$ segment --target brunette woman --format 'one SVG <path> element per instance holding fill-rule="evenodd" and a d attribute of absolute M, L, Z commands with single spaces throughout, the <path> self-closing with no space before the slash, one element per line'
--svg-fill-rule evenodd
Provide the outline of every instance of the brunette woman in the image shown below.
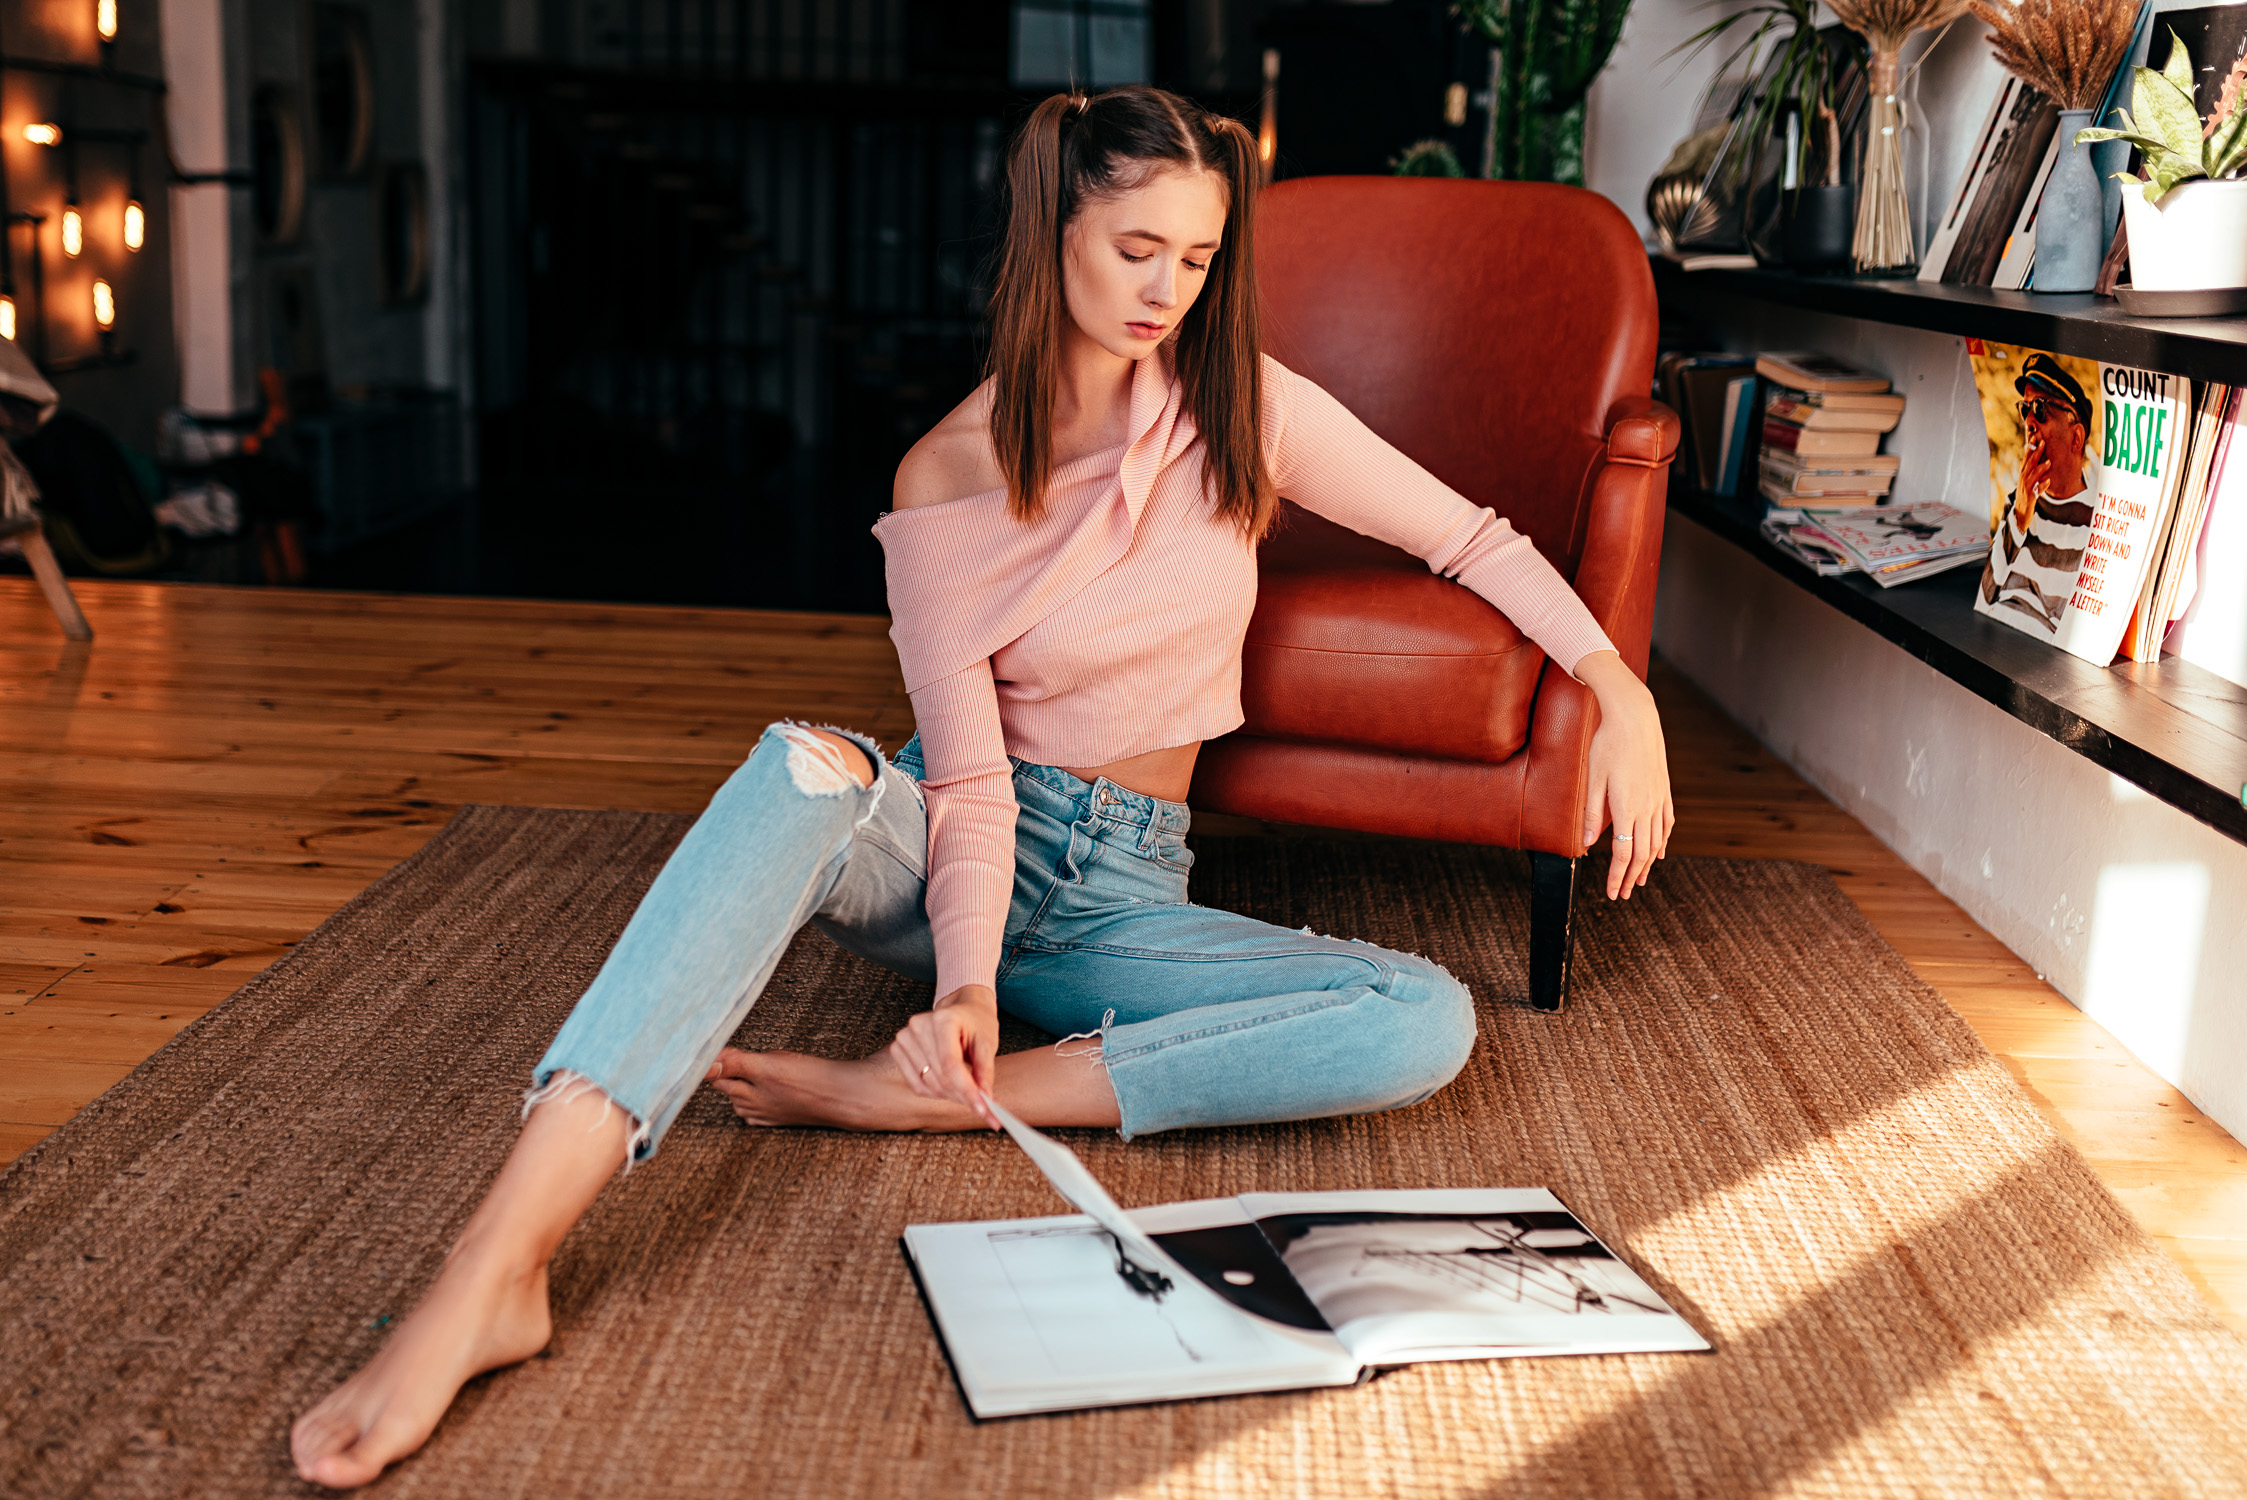
<path fill-rule="evenodd" d="M 1600 701 L 1584 833 L 1612 826 L 1611 899 L 1642 883 L 1673 822 L 1660 727 L 1650 696 L 1563 580 L 1523 537 L 1397 452 L 1315 385 L 1259 354 L 1251 237 L 1258 155 L 1245 129 L 1157 89 L 1131 87 L 1046 100 L 1011 147 L 989 380 L 907 454 L 877 533 L 886 551 L 893 631 L 920 730 L 894 760 L 851 732 L 774 724 L 687 834 L 536 1070 L 519 1141 L 422 1302 L 372 1363 L 297 1421 L 291 1440 L 299 1472 L 329 1486 L 359 1485 L 423 1443 L 467 1378 L 535 1354 L 548 1340 L 547 1261 L 617 1168 L 650 1157 L 693 1089 L 708 1080 L 749 1123 L 950 1131 L 989 1123 L 986 1090 L 1032 1123 L 1151 1131 L 1384 1110 L 1424 1099 L 1455 1076 L 1475 1036 L 1469 996 L 1435 963 L 1365 944 L 1285 929 L 1187 902 L 1186 794 L 1200 741 L 1238 727 L 1241 649 L 1256 590 L 1255 551 L 1281 496 L 1416 554 L 1495 604 Z M 937 999 L 882 1054 L 852 1062 L 726 1048 L 795 932 L 808 920 L 862 956 L 934 983 Z M 1000 1007 L 1073 1042 L 997 1057 Z"/>

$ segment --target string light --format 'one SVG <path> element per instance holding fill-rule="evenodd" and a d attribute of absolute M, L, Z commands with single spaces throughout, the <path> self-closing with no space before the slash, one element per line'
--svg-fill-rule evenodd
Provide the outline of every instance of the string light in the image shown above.
<path fill-rule="evenodd" d="M 67 257 L 78 257 L 82 251 L 84 243 L 84 230 L 82 214 L 76 204 L 65 204 L 61 222 L 61 246 Z"/>
<path fill-rule="evenodd" d="M 109 283 L 104 279 L 96 278 L 92 284 L 92 307 L 95 321 L 99 329 L 105 333 L 111 330 L 114 324 L 116 311 L 114 293 Z"/>
<path fill-rule="evenodd" d="M 60 126 L 51 122 L 35 122 L 26 124 L 23 130 L 24 140 L 35 145 L 58 146 L 63 138 Z"/>
<path fill-rule="evenodd" d="M 114 42 L 117 34 L 118 21 L 116 0 L 97 0 L 95 13 L 97 34 L 104 43 Z"/>
<path fill-rule="evenodd" d="M 123 217 L 123 240 L 127 250 L 137 252 L 142 248 L 145 241 L 146 220 L 144 206 L 136 199 L 130 199 L 125 205 Z"/>
<path fill-rule="evenodd" d="M 17 334 L 17 313 L 15 301 L 12 295 L 0 294 L 0 337 L 13 342 Z"/>

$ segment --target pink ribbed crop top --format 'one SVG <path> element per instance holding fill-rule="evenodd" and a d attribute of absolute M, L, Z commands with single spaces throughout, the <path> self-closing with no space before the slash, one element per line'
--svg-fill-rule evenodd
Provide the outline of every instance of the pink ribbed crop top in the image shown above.
<path fill-rule="evenodd" d="M 1165 350 L 1133 370 L 1127 442 L 1053 467 L 1040 519 L 1026 524 L 1011 516 L 1004 488 L 882 515 L 873 529 L 884 547 L 892 632 L 922 739 L 929 838 L 926 907 L 933 931 L 940 997 L 966 984 L 994 985 L 1013 886 L 1016 812 L 1009 755 L 1044 765 L 1097 765 L 1225 734 L 1243 724 L 1239 695 L 1243 643 L 1258 589 L 1255 547 L 1203 497 L 1202 445 Z M 1315 513 L 1415 554 L 1499 608 L 1564 671 L 1611 642 L 1558 572 L 1502 518 L 1464 498 L 1374 433 L 1327 392 L 1268 357 L 1262 359 L 1261 443 L 1279 494 Z"/>

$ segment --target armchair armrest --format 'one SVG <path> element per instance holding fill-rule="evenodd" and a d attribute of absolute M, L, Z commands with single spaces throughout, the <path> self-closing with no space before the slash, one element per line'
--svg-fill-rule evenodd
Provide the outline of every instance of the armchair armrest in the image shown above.
<path fill-rule="evenodd" d="M 1619 400 L 1608 413 L 1607 448 L 1593 471 L 1584 546 L 1573 585 L 1624 659 L 1643 679 L 1647 670 L 1669 467 L 1678 442 L 1679 419 L 1668 407 L 1643 396 Z M 1548 662 L 1540 682 L 1530 728 L 1523 807 L 1523 848 L 1573 856 L 1584 852 L 1579 822 L 1588 774 L 1588 749 L 1599 720 L 1597 702 L 1590 690 Z"/>

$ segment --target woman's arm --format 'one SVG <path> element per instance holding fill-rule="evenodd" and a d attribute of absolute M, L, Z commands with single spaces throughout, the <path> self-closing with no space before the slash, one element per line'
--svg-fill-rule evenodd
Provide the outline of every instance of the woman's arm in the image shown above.
<path fill-rule="evenodd" d="M 965 1103 L 996 1128 L 983 1097 L 993 1084 L 998 1035 L 995 977 L 1013 886 L 1017 808 L 990 665 L 986 659 L 911 693 L 923 752 L 928 841 L 925 903 L 936 951 L 938 999 L 930 1012 L 914 1017 L 893 1042 L 890 1054 L 914 1093 Z"/>
<path fill-rule="evenodd" d="M 1592 740 L 1583 833 L 1589 845 L 1610 822 L 1615 831 L 1606 886 L 1611 899 L 1644 884 L 1652 860 L 1663 855 L 1674 816 L 1660 724 L 1650 692 L 1622 660 L 1592 614 L 1557 570 L 1502 518 L 1462 496 L 1379 436 L 1323 388 L 1266 358 L 1266 454 L 1280 493 L 1317 514 L 1419 556 L 1435 571 L 1468 587 L 1504 613 L 1564 671 L 1593 690 L 1602 718 Z"/>

